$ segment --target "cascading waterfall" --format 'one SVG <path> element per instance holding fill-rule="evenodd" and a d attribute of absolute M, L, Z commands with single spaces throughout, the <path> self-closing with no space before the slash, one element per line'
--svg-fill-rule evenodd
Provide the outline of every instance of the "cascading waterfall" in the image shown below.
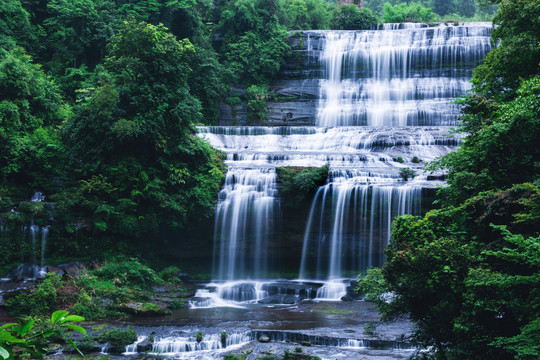
<path fill-rule="evenodd" d="M 460 26 L 441 26 L 433 28 L 407 28 L 400 30 L 364 31 L 331 31 L 323 32 L 326 41 L 320 60 L 325 64 L 327 76 L 320 89 L 320 100 L 317 122 L 319 126 L 347 126 L 356 125 L 379 126 L 434 126 L 455 125 L 459 114 L 459 107 L 452 102 L 456 97 L 464 94 L 470 87 L 469 80 L 473 69 L 485 56 L 490 49 L 490 25 L 473 23 Z"/>
<path fill-rule="evenodd" d="M 339 177 L 337 182 L 332 182 L 320 188 L 314 198 L 304 238 L 304 244 L 299 277 L 303 279 L 336 280 L 342 277 L 345 271 L 351 272 L 344 275 L 353 276 L 363 269 L 382 265 L 384 260 L 383 251 L 390 234 L 391 222 L 395 216 L 407 214 L 420 214 L 422 186 L 372 186 L 353 182 L 344 177 Z"/>
<path fill-rule="evenodd" d="M 219 195 L 219 202 L 216 209 L 215 258 L 215 272 L 219 280 L 228 280 L 252 278 L 258 279 L 264 277 L 267 271 L 268 258 L 266 256 L 266 250 L 274 228 L 276 201 L 276 175 L 273 169 L 237 169 L 229 170 L 226 176 L 225 184 Z"/>
<path fill-rule="evenodd" d="M 470 89 L 469 80 L 472 68 L 478 64 L 490 49 L 490 27 L 485 24 L 471 24 L 460 26 L 441 26 L 434 28 L 388 25 L 381 31 L 334 31 L 325 33 L 325 43 L 321 58 L 328 77 L 321 83 L 317 120 L 319 126 L 343 126 L 366 125 L 374 128 L 376 134 L 383 127 L 410 127 L 427 126 L 436 127 L 456 125 L 460 110 L 453 100 Z M 326 279 L 330 282 L 318 290 L 320 298 L 340 298 L 345 292 L 345 286 L 338 279 L 384 263 L 383 251 L 389 240 L 392 220 L 395 216 L 407 214 L 421 215 L 422 186 L 392 178 L 391 182 L 377 174 L 362 177 L 355 174 L 335 174 L 327 185 L 319 189 L 314 199 L 304 238 L 303 254 L 300 269 L 300 278 Z"/>
<path fill-rule="evenodd" d="M 225 184 L 220 194 L 216 214 L 214 261 L 214 280 L 230 281 L 229 285 L 212 285 L 228 300 L 257 300 L 261 295 L 259 282 L 241 282 L 246 279 L 257 280 L 267 278 L 270 271 L 279 272 L 278 259 L 268 255 L 274 243 L 278 241 L 273 233 L 280 218 L 279 199 L 275 168 L 283 166 L 314 167 L 330 164 L 330 174 L 326 185 L 319 188 L 313 200 L 305 229 L 299 275 L 300 279 L 326 282 L 317 291 L 317 298 L 339 299 L 344 293 L 346 286 L 342 279 L 383 263 L 383 250 L 389 240 L 392 220 L 396 216 L 406 214 L 421 215 L 423 192 L 442 184 L 439 178 L 422 175 L 423 163 L 453 151 L 459 143 L 459 137 L 444 135 L 458 122 L 459 106 L 453 101 L 467 92 L 473 68 L 480 63 L 490 49 L 491 23 L 471 23 L 451 26 L 428 27 L 424 24 L 385 24 L 380 31 L 306 31 L 303 51 L 306 64 L 320 63 L 323 78 L 318 80 L 311 77 L 295 84 L 302 84 L 302 89 L 286 91 L 304 96 L 303 84 L 319 83 L 316 117 L 311 121 L 318 126 L 284 126 L 280 127 L 238 126 L 198 127 L 199 135 L 227 154 L 226 162 L 229 168 Z M 414 168 L 419 175 L 412 180 L 403 180 L 398 172 L 404 168 Z"/>

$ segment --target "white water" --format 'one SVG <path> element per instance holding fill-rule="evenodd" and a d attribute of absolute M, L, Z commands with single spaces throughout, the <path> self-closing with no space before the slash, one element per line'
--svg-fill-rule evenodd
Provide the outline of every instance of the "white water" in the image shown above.
<path fill-rule="evenodd" d="M 422 189 L 436 187 L 441 181 L 429 181 L 422 172 L 423 164 L 454 150 L 460 139 L 445 136 L 451 126 L 458 124 L 459 107 L 453 100 L 469 91 L 472 68 L 480 63 L 490 49 L 491 25 L 484 22 L 428 28 L 423 25 L 385 25 L 383 31 L 308 31 L 308 58 L 318 58 L 326 77 L 320 81 L 316 126 L 288 127 L 199 127 L 199 135 L 227 154 L 226 162 L 229 169 L 224 187 L 220 194 L 216 215 L 214 262 L 214 279 L 230 281 L 230 292 L 213 292 L 221 301 L 234 302 L 256 301 L 259 295 L 234 281 L 264 279 L 270 270 L 279 271 L 278 259 L 268 256 L 272 243 L 278 241 L 273 233 L 280 221 L 280 210 L 275 171 L 278 166 L 318 167 L 330 164 L 330 174 L 327 184 L 319 189 L 314 197 L 306 227 L 299 273 L 300 278 L 324 281 L 317 297 L 323 299 L 340 299 L 347 285 L 342 280 L 370 267 L 383 265 L 383 248 L 388 244 L 392 219 L 396 216 L 406 214 L 421 215 Z M 399 174 L 401 168 L 413 168 L 419 175 L 414 180 L 404 181 Z M 324 38 L 321 52 L 317 52 L 311 42 L 312 36 Z M 412 162 L 416 156 L 421 162 Z"/>
<path fill-rule="evenodd" d="M 216 209 L 215 242 L 214 252 L 215 256 L 216 272 L 218 279 L 230 281 L 244 277 L 259 278 L 263 277 L 267 270 L 267 264 L 269 260 L 266 255 L 266 251 L 275 220 L 276 194 L 276 175 L 273 169 L 251 169 L 231 168 L 227 173 L 224 187 L 219 194 L 219 202 Z"/>

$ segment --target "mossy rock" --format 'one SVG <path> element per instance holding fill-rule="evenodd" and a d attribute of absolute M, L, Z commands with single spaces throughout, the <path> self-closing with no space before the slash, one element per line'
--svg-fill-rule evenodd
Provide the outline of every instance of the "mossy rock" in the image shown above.
<path fill-rule="evenodd" d="M 144 302 L 140 302 L 130 301 L 130 302 L 122 304 L 116 306 L 116 310 L 137 316 L 147 316 L 168 315 L 172 313 L 171 310 L 168 309 L 153 303 Z"/>

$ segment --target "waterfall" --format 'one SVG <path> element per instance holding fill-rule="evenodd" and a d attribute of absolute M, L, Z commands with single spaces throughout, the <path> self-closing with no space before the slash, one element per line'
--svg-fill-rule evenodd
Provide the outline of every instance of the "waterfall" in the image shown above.
<path fill-rule="evenodd" d="M 389 240 L 392 220 L 397 216 L 407 214 L 422 215 L 424 194 L 442 184 L 441 175 L 429 176 L 422 172 L 425 163 L 455 150 L 460 141 L 456 135 L 447 135 L 451 127 L 458 123 L 459 107 L 453 100 L 469 91 L 473 68 L 480 63 L 490 49 L 491 23 L 471 23 L 452 26 L 429 27 L 424 24 L 386 24 L 378 30 L 362 31 L 305 31 L 301 42 L 297 39 L 306 69 L 300 71 L 284 70 L 285 77 L 277 81 L 270 90 L 296 98 L 286 107 L 283 101 L 270 104 L 269 112 L 280 126 L 224 126 L 198 127 L 198 134 L 213 146 L 225 152 L 228 171 L 216 210 L 213 279 L 229 282 L 212 284 L 215 297 L 229 301 L 258 301 L 269 286 L 259 283 L 274 273 L 282 273 L 279 254 L 275 251 L 283 240 L 277 225 L 290 219 L 281 219 L 279 187 L 275 167 L 319 167 L 330 164 L 328 181 L 314 195 L 302 238 L 297 236 L 299 278 L 317 282 L 317 298 L 340 299 L 348 285 L 343 279 L 352 277 L 370 267 L 383 265 L 383 251 Z M 412 169 L 418 174 L 414 179 L 404 180 L 400 175 L 401 169 Z M 292 113 L 298 105 L 311 108 L 298 109 L 298 117 Z"/>
<path fill-rule="evenodd" d="M 214 272 L 219 280 L 229 280 L 251 278 L 262 278 L 266 274 L 268 259 L 265 254 L 274 228 L 276 201 L 276 175 L 273 169 L 233 169 L 227 173 L 224 186 L 219 195 L 219 202 L 216 210 Z"/>
<path fill-rule="evenodd" d="M 429 126 L 456 125 L 460 108 L 453 102 L 456 96 L 463 95 L 470 87 L 469 81 L 473 68 L 478 65 L 490 49 L 490 26 L 474 24 L 459 26 L 441 26 L 433 28 L 406 28 L 399 30 L 387 25 L 383 31 L 324 31 L 325 45 L 320 58 L 325 67 L 327 76 L 320 89 L 317 123 L 321 126 L 347 126 L 356 125 L 379 126 Z"/>

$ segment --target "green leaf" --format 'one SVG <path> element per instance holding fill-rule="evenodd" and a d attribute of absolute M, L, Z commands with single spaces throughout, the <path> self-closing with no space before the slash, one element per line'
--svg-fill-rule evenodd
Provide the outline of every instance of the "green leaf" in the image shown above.
<path fill-rule="evenodd" d="M 70 324 L 67 324 L 62 327 L 69 329 L 82 333 L 86 335 L 86 330 L 83 328 L 79 326 Z"/>
<path fill-rule="evenodd" d="M 20 334 L 21 336 L 25 336 L 33 326 L 34 324 L 34 322 L 31 318 L 20 330 Z"/>
<path fill-rule="evenodd" d="M 4 348 L 1 345 L 0 348 L 0 356 L 4 358 L 4 359 L 8 359 L 10 356 L 9 352 Z"/>
<path fill-rule="evenodd" d="M 44 337 L 42 338 L 45 338 L 49 336 L 50 336 L 56 332 L 55 330 L 50 330 L 43 332 L 42 336 Z"/>
<path fill-rule="evenodd" d="M 1 333 L 0 331 L 0 341 L 5 342 L 20 343 L 24 343 L 25 341 L 16 337 L 14 337 L 11 333 L 6 331 L 2 331 Z"/>
<path fill-rule="evenodd" d="M 6 329 L 6 328 L 15 326 L 19 325 L 16 323 L 7 323 L 9 324 L 5 324 L 1 326 L 0 325 L 0 330 Z"/>
<path fill-rule="evenodd" d="M 66 339 L 77 352 L 82 356 L 84 356 L 84 354 L 79 350 L 77 346 L 73 341 L 71 338 L 67 337 L 65 337 Z"/>
<path fill-rule="evenodd" d="M 62 324 L 68 322 L 77 322 L 84 321 L 85 319 L 84 317 L 76 315 L 71 315 L 67 316 L 63 319 L 62 319 L 60 323 Z"/>
<path fill-rule="evenodd" d="M 55 311 L 51 316 L 51 323 L 54 324 L 58 323 L 61 319 L 65 317 L 69 312 L 65 310 L 57 310 L 59 311 Z"/>

